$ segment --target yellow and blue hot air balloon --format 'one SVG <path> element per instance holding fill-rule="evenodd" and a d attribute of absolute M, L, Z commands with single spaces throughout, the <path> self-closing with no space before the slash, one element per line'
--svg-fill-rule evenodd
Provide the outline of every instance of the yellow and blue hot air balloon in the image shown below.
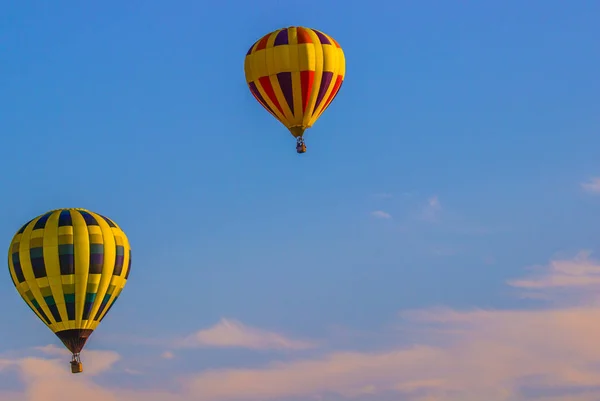
<path fill-rule="evenodd" d="M 24 225 L 15 235 L 10 246 L 8 262 L 10 274 L 17 291 L 32 310 L 58 337 L 72 353 L 71 367 L 74 374 L 82 372 L 80 353 L 89 337 L 106 315 L 122 291 L 129 276 L 131 264 L 131 254 L 129 242 L 125 234 L 111 219 L 84 209 L 57 209 L 39 216 Z"/>
<path fill-rule="evenodd" d="M 274 31 L 264 36 L 252 45 L 245 58 L 245 77 L 250 90 L 259 103 L 277 119 L 286 126 L 297 140 L 297 153 L 304 153 L 306 149 L 303 138 L 304 131 L 313 125 L 337 95 L 345 76 L 345 58 L 343 50 L 333 38 L 320 31 L 304 27 L 289 27 Z"/>

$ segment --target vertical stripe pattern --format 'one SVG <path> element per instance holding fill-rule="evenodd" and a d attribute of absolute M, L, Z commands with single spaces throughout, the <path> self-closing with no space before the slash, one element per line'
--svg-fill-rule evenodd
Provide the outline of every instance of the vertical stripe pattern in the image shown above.
<path fill-rule="evenodd" d="M 131 265 L 130 246 L 125 233 L 109 218 L 84 209 L 61 209 L 48 212 L 30 221 L 15 234 L 9 249 L 8 262 L 10 275 L 19 294 L 38 317 L 71 349 L 70 343 L 80 342 L 82 347 L 90 333 L 98 326 L 126 284 Z"/>
<path fill-rule="evenodd" d="M 289 27 L 274 31 L 264 36 L 252 45 L 246 55 L 245 62 L 245 76 L 250 92 L 263 107 L 290 130 L 294 136 L 301 136 L 306 128 L 310 128 L 331 103 L 340 89 L 345 76 L 345 58 L 342 48 L 333 38 L 318 30 L 302 27 Z"/>

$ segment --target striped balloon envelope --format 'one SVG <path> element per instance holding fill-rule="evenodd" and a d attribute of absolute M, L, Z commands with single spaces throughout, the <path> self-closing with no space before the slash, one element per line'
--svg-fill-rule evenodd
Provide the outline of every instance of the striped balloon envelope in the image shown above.
<path fill-rule="evenodd" d="M 90 336 L 114 304 L 127 282 L 131 266 L 131 253 L 128 239 L 123 231 L 109 218 L 84 209 L 59 209 L 50 211 L 33 219 L 24 225 L 14 236 L 9 249 L 8 261 L 10 276 L 18 292 L 29 307 L 55 334 L 72 353 L 71 367 L 73 373 L 81 373 L 82 367 L 79 355 Z"/>
<path fill-rule="evenodd" d="M 290 130 L 293 136 L 301 140 L 306 129 L 311 127 L 328 107 L 339 92 L 345 76 L 345 57 L 341 46 L 330 36 L 320 31 L 304 27 L 289 27 L 276 30 L 262 37 L 251 46 L 245 58 L 245 77 L 251 93 L 262 106 Z"/>

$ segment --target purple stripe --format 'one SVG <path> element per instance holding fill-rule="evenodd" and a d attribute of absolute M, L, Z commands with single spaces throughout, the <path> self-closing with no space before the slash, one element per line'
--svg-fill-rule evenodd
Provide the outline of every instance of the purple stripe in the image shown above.
<path fill-rule="evenodd" d="M 74 255 L 70 254 L 66 254 L 62 255 L 59 255 L 59 263 L 61 274 L 62 275 L 74 274 L 75 273 L 74 266 Z"/>
<path fill-rule="evenodd" d="M 119 276 L 122 274 L 124 262 L 124 255 L 117 255 L 115 259 L 115 263 L 113 271 L 113 275 Z"/>
<path fill-rule="evenodd" d="M 314 30 L 312 31 L 315 32 L 319 39 L 321 44 L 331 44 L 330 40 L 323 34 L 321 32 Z"/>
<path fill-rule="evenodd" d="M 262 105 L 266 108 L 272 113 L 275 114 L 269 106 L 261 95 L 259 91 L 254 82 L 249 82 L 248 84 L 251 91 L 259 100 Z"/>
<path fill-rule="evenodd" d="M 282 92 L 293 115 L 294 113 L 293 89 L 291 72 L 282 72 L 277 74 L 278 83 Z"/>
<path fill-rule="evenodd" d="M 321 103 L 330 84 L 333 76 L 333 72 L 323 72 L 320 87 L 315 105 L 313 111 L 313 113 L 317 110 Z"/>
<path fill-rule="evenodd" d="M 95 265 L 99 265 L 103 264 L 104 260 L 104 255 L 102 254 L 90 254 L 90 264 Z"/>
<path fill-rule="evenodd" d="M 288 39 L 288 32 L 287 28 L 282 30 L 278 33 L 274 42 L 274 46 L 285 45 L 289 44 Z"/>

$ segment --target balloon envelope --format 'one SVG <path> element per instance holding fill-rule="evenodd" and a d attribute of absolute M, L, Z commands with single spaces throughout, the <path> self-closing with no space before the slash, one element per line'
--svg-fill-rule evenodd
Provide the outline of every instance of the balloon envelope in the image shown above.
<path fill-rule="evenodd" d="M 10 246 L 8 262 L 10 274 L 17 291 L 32 310 L 59 338 L 74 355 L 81 351 L 90 335 L 106 315 L 120 294 L 128 279 L 131 265 L 131 254 L 129 242 L 125 234 L 111 219 L 84 209 L 58 209 L 46 213 L 33 219 L 22 227 L 15 235 Z"/>
<path fill-rule="evenodd" d="M 343 50 L 334 39 L 321 31 L 304 27 L 289 27 L 274 31 L 264 36 L 251 46 L 245 58 L 245 74 L 247 83 L 252 94 L 261 105 L 290 130 L 295 137 L 302 136 L 305 130 L 313 125 L 337 95 L 345 76 L 345 59 Z"/>

